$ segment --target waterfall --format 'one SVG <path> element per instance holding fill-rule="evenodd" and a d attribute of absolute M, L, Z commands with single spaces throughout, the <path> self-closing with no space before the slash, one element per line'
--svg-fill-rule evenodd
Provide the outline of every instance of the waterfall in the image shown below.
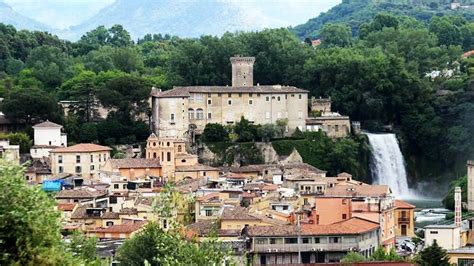
<path fill-rule="evenodd" d="M 402 154 L 395 134 L 379 134 L 365 133 L 368 137 L 370 145 L 372 148 L 373 157 L 372 158 L 371 168 L 373 180 L 376 184 L 388 185 L 396 196 L 411 196 L 411 193 L 408 187 L 406 170 L 403 156 Z"/>

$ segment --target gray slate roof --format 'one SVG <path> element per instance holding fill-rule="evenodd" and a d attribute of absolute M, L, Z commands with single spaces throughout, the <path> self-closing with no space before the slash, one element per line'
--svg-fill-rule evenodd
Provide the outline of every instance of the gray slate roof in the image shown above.
<path fill-rule="evenodd" d="M 161 92 L 157 90 L 152 90 L 151 96 L 160 98 L 175 97 L 189 97 L 191 93 L 256 93 L 267 94 L 290 93 L 308 93 L 308 91 L 292 86 L 270 85 L 265 85 L 261 86 L 243 87 L 221 86 L 200 86 L 178 87 L 174 87 L 173 89 Z"/>

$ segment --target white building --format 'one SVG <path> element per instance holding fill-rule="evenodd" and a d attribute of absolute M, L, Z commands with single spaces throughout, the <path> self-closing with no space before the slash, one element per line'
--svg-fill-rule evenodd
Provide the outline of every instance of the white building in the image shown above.
<path fill-rule="evenodd" d="M 435 241 L 439 246 L 447 250 L 457 249 L 461 247 L 461 227 L 457 226 L 453 224 L 448 225 L 430 225 L 425 227 L 425 246 L 432 245 Z"/>
<path fill-rule="evenodd" d="M 67 135 L 61 132 L 62 126 L 48 121 L 43 122 L 33 126 L 34 132 L 34 144 L 30 151 L 31 157 L 35 159 L 38 158 L 49 157 L 49 152 L 53 149 L 63 147 L 67 147 Z"/>
<path fill-rule="evenodd" d="M 20 162 L 20 146 L 18 145 L 10 145 L 9 140 L 0 140 L 0 157 L 3 158 L 8 161 L 17 164 L 21 163 Z"/>

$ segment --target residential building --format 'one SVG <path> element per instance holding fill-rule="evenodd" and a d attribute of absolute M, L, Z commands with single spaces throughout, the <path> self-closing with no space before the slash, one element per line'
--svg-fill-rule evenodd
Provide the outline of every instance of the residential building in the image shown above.
<path fill-rule="evenodd" d="M 406 202 L 402 200 L 394 200 L 395 208 L 394 212 L 395 218 L 395 225 L 396 223 L 395 232 L 396 236 L 403 236 L 414 237 L 415 235 L 414 230 L 415 226 L 415 222 L 414 215 L 415 206 Z"/>
<path fill-rule="evenodd" d="M 474 265 L 474 247 L 472 246 L 464 246 L 466 247 L 456 248 L 458 249 L 448 250 L 447 252 L 450 258 L 449 262 L 453 265 L 462 266 L 469 266 Z"/>
<path fill-rule="evenodd" d="M 93 207 L 102 208 L 108 206 L 108 202 L 107 191 L 86 187 L 80 187 L 82 188 L 67 190 L 62 190 L 58 192 L 55 196 L 56 201 L 59 203 L 74 203 L 89 204 Z"/>
<path fill-rule="evenodd" d="M 253 65 L 256 59 L 252 57 L 234 57 L 230 60 L 232 64 L 232 86 L 210 86 L 176 87 L 170 90 L 162 91 L 154 88 L 151 93 L 152 99 L 153 129 L 161 137 L 185 137 L 190 128 L 194 129 L 196 133 L 200 134 L 208 123 L 218 123 L 224 125 L 230 125 L 236 123 L 243 117 L 256 124 L 276 123 L 277 119 L 288 119 L 287 134 L 291 134 L 297 127 L 303 131 L 305 126 L 305 121 L 308 115 L 308 91 L 289 86 L 273 85 L 254 85 L 253 78 Z"/>
<path fill-rule="evenodd" d="M 161 164 L 160 164 L 159 160 L 153 160 L 142 158 L 126 158 L 122 159 L 109 159 L 105 164 L 100 173 L 100 175 L 118 175 L 125 178 L 127 180 L 135 180 L 149 176 L 153 176 L 157 177 L 162 176 Z"/>
<path fill-rule="evenodd" d="M 313 97 L 311 100 L 311 116 L 306 119 L 306 130 L 316 132 L 320 130 L 325 132 L 329 137 L 334 138 L 340 138 L 345 137 L 349 135 L 351 131 L 351 125 L 350 120 L 348 116 L 343 116 L 337 112 L 332 112 L 331 107 L 331 99 L 323 99 L 321 98 L 317 99 Z"/>
<path fill-rule="evenodd" d="M 44 158 L 37 159 L 33 159 L 29 166 L 25 169 L 25 179 L 30 182 L 36 183 L 37 184 L 42 183 L 44 179 L 45 180 L 50 179 L 52 174 L 51 169 L 49 157 L 42 157 Z"/>
<path fill-rule="evenodd" d="M 139 221 L 133 221 L 117 225 L 113 225 L 108 227 L 96 228 L 87 230 L 86 232 L 88 236 L 92 236 L 96 237 L 100 239 L 128 239 L 141 230 L 145 226 L 147 222 L 138 220 Z"/>
<path fill-rule="evenodd" d="M 301 264 L 338 262 L 350 251 L 355 251 L 368 258 L 374 252 L 380 242 L 380 231 L 378 223 L 358 218 L 351 218 L 351 219 L 328 225 L 304 224 L 298 225 L 266 226 L 251 226 L 248 230 L 248 236 L 251 240 L 250 256 L 256 255 L 255 265 Z"/>
<path fill-rule="evenodd" d="M 33 145 L 30 150 L 30 154 L 32 158 L 36 159 L 38 158 L 49 157 L 49 152 L 56 148 L 63 147 L 67 147 L 67 135 L 61 132 L 62 126 L 55 123 L 48 121 L 43 122 L 33 126 L 34 134 L 34 141 Z"/>
<path fill-rule="evenodd" d="M 75 145 L 69 147 L 57 148 L 50 151 L 51 165 L 52 174 L 54 175 L 64 173 L 68 173 L 75 174 L 88 179 L 97 178 L 98 171 L 104 166 L 106 161 L 110 158 L 110 151 L 113 150 L 109 147 L 90 143 L 83 143 Z"/>
<path fill-rule="evenodd" d="M 433 224 L 435 225 L 429 225 L 424 227 L 425 229 L 425 245 L 432 245 L 435 240 L 437 244 L 444 249 L 449 250 L 457 249 L 461 247 L 461 227 L 457 226 L 453 224 L 447 225 L 439 225 Z"/>
<path fill-rule="evenodd" d="M 0 140 L 0 158 L 2 158 L 6 160 L 15 164 L 19 164 L 20 162 L 20 146 L 18 145 L 10 145 L 10 144 L 9 140 Z"/>

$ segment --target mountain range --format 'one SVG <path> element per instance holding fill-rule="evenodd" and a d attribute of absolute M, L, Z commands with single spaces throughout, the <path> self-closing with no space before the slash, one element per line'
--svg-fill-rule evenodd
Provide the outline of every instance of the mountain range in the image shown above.
<path fill-rule="evenodd" d="M 13 10 L 9 5 L 0 1 L 0 22 L 12 25 L 19 29 L 27 29 L 45 31 L 52 31 L 52 28 L 35 20 L 22 15 Z"/>

